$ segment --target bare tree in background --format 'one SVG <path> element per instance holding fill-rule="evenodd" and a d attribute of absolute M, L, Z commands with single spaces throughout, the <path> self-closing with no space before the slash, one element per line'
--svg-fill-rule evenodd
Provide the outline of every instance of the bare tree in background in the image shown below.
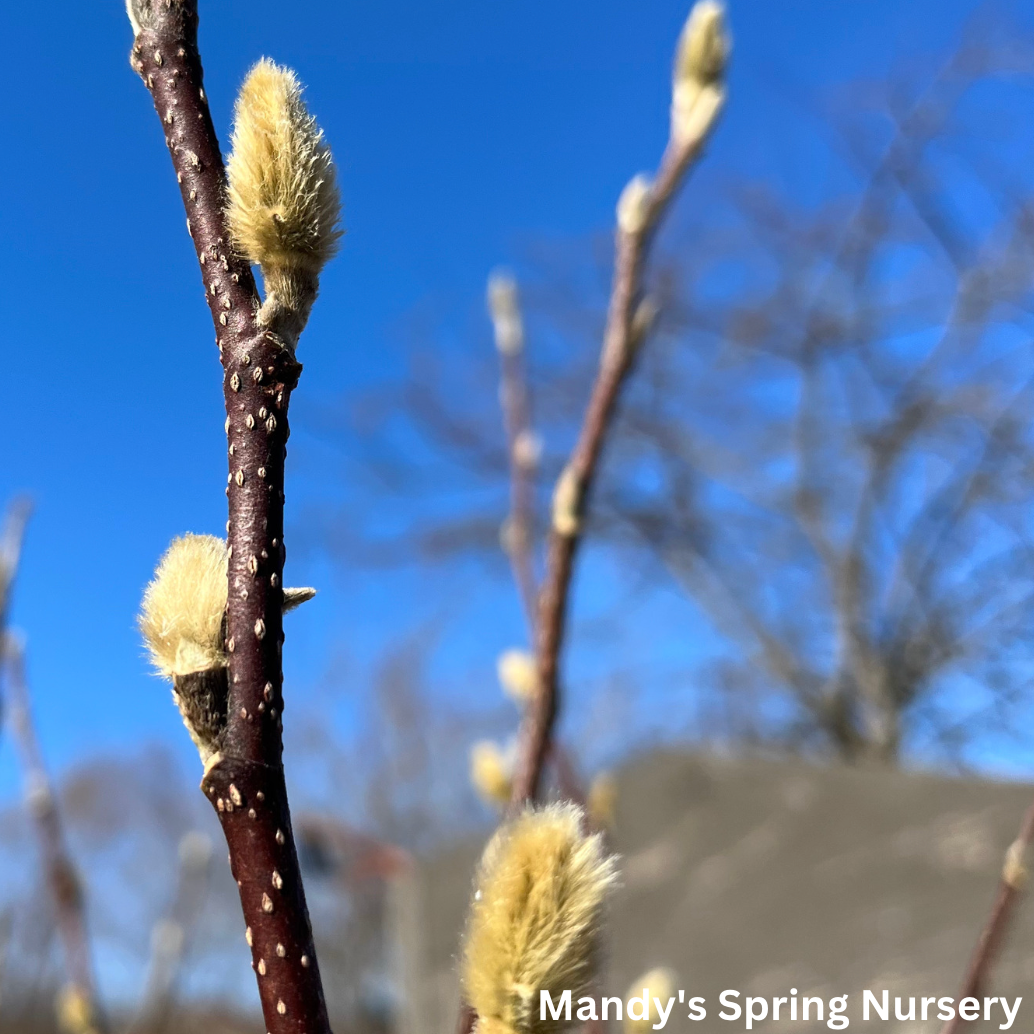
<path fill-rule="evenodd" d="M 1032 589 L 1028 512 L 1032 501 L 1031 284 L 1034 280 L 1034 221 L 1029 178 L 1007 149 L 988 142 L 982 104 L 1029 119 L 1032 96 L 1019 83 L 1033 65 L 1015 41 L 1001 47 L 976 31 L 920 90 L 898 82 L 851 88 L 838 135 L 859 184 L 856 192 L 807 209 L 750 184 L 729 189 L 719 215 L 665 237 L 651 289 L 661 315 L 622 408 L 590 520 L 637 579 L 681 587 L 697 617 L 670 635 L 701 635 L 701 667 L 726 735 L 830 753 L 852 761 L 895 763 L 911 744 L 955 757 L 979 732 L 1008 729 L 1009 709 L 1023 690 Z M 386 486 L 423 485 L 433 501 L 448 468 L 450 500 L 469 489 L 473 512 L 418 518 L 407 532 L 423 560 L 498 550 L 509 451 L 498 432 L 490 353 L 482 369 L 470 374 L 458 408 L 456 386 L 441 390 L 434 359 L 421 355 L 398 403 L 429 441 L 438 465 L 424 479 L 385 438 L 377 444 Z M 552 484 L 577 414 L 592 339 L 598 338 L 600 293 L 592 277 L 547 258 L 531 265 L 527 343 L 537 426 L 544 436 L 543 482 Z"/>

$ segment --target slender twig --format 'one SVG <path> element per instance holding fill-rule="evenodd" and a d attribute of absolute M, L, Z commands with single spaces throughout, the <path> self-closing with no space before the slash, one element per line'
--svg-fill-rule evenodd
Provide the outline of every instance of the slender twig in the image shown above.
<path fill-rule="evenodd" d="M 642 277 L 654 232 L 690 166 L 700 155 L 721 102 L 720 93 L 710 118 L 702 120 L 696 134 L 671 138 L 662 159 L 654 185 L 641 187 L 638 199 L 626 198 L 634 211 L 619 219 L 611 296 L 599 369 L 575 448 L 557 485 L 544 580 L 539 596 L 536 634 L 537 694 L 529 706 L 520 732 L 512 798 L 514 808 L 537 797 L 558 706 L 558 669 L 567 616 L 569 592 L 576 554 L 582 538 L 586 502 L 613 419 L 619 394 L 631 369 L 643 331 L 640 313 L 644 303 Z M 625 192 L 637 189 L 635 180 Z"/>
<path fill-rule="evenodd" d="M 19 568 L 23 541 L 26 527 L 32 511 L 32 502 L 27 496 L 17 498 L 9 504 L 3 531 L 0 535 L 0 644 L 2 644 L 8 625 L 14 584 Z"/>
<path fill-rule="evenodd" d="M 169 911 L 153 926 L 151 940 L 151 957 L 144 990 L 136 1016 L 130 1026 L 130 1034 L 159 1034 L 168 1028 L 174 1006 L 176 982 L 184 961 L 189 936 L 201 915 L 202 907 L 208 894 L 212 845 L 208 836 L 192 830 L 182 837 L 178 849 L 179 861 L 175 893 Z"/>
<path fill-rule="evenodd" d="M 45 881 L 53 902 L 57 927 L 63 947 L 67 972 L 73 993 L 80 997 L 88 1023 L 83 1033 L 104 1029 L 95 980 L 87 931 L 83 890 L 78 872 L 68 850 L 63 826 L 32 719 L 24 663 L 24 646 L 19 636 L 7 632 L 3 642 L 9 694 L 9 714 L 10 724 L 22 765 L 26 804 L 34 825 L 43 862 Z"/>
<path fill-rule="evenodd" d="M 1017 838 L 1007 851 L 999 884 L 989 915 L 973 953 L 958 996 L 958 1002 L 965 998 L 982 998 L 989 984 L 990 975 L 1028 878 L 1025 857 L 1034 839 L 1034 803 L 1024 815 Z M 956 1012 L 955 1017 L 944 1025 L 940 1034 L 955 1034 L 968 1024 Z"/>
<path fill-rule="evenodd" d="M 176 173 L 211 312 L 222 364 L 229 450 L 228 599 L 225 640 L 229 656 L 229 693 L 227 723 L 219 752 L 208 762 L 201 787 L 217 810 L 229 850 L 231 869 L 237 882 L 268 1034 L 329 1034 L 329 1025 L 291 823 L 282 762 L 282 605 L 284 469 L 288 431 L 288 402 L 301 370 L 290 349 L 256 320 L 259 300 L 250 266 L 232 248 L 224 214 L 226 183 L 223 161 L 204 90 L 197 44 L 197 0 L 136 0 L 137 31 L 130 60 L 152 94 Z"/>
<path fill-rule="evenodd" d="M 507 274 L 497 273 L 489 280 L 488 295 L 496 345 L 500 358 L 500 399 L 507 442 L 510 479 L 510 510 L 504 532 L 504 543 L 532 637 L 534 633 L 538 592 L 534 561 L 535 476 L 538 460 L 537 440 L 531 422 L 531 408 L 524 354 L 525 343 L 523 321 L 514 280 Z"/>

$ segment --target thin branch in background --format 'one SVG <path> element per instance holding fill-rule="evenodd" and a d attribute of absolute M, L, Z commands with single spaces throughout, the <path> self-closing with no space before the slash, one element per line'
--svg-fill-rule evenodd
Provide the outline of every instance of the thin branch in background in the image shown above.
<path fill-rule="evenodd" d="M 1026 858 L 1034 838 L 1034 803 L 1024 815 L 1017 838 L 1007 850 L 999 884 L 989 916 L 979 938 L 957 998 L 960 1002 L 965 998 L 982 998 L 988 988 L 993 967 L 1002 946 L 1007 931 L 1029 877 Z M 940 1034 L 955 1034 L 969 1024 L 957 1014 L 943 1026 Z"/>
<path fill-rule="evenodd" d="M 3 641 L 9 694 L 9 721 L 22 766 L 25 801 L 38 838 L 46 883 L 53 903 L 58 932 L 63 946 L 68 984 L 62 992 L 58 1007 L 62 1026 L 76 1034 L 95 1034 L 106 1029 L 98 997 L 87 930 L 83 889 L 78 872 L 68 850 L 63 827 L 32 719 L 24 665 L 24 646 L 19 636 L 7 632 Z"/>
<path fill-rule="evenodd" d="M 206 760 L 202 789 L 218 813 L 229 850 L 231 870 L 237 883 L 268 1034 L 329 1034 L 329 1024 L 291 823 L 282 761 L 283 531 L 284 483 L 289 398 L 302 370 L 293 353 L 317 292 L 319 271 L 336 247 L 339 203 L 330 155 L 293 74 L 263 59 L 250 71 L 238 99 L 228 181 L 205 93 L 197 37 L 197 0 L 129 0 L 128 11 L 135 36 L 130 61 L 152 95 L 176 174 L 211 313 L 222 365 L 229 458 L 225 634 L 223 662 L 193 683 L 206 704 L 217 703 L 216 749 Z M 252 263 L 261 266 L 267 296 L 261 305 L 251 270 Z"/>
<path fill-rule="evenodd" d="M 693 9 L 681 37 L 676 60 L 670 137 L 654 183 L 639 175 L 628 184 L 619 200 L 612 288 L 600 364 L 576 446 L 556 486 L 544 581 L 539 597 L 536 627 L 537 694 L 527 710 L 519 736 L 512 802 L 514 809 L 537 797 L 558 706 L 559 662 L 567 618 L 568 600 L 576 553 L 582 538 L 587 501 L 616 409 L 617 401 L 656 310 L 644 295 L 643 276 L 652 237 L 689 168 L 699 159 L 725 100 L 724 74 L 728 48 L 722 7 L 711 0 L 702 0 Z"/>
<path fill-rule="evenodd" d="M 130 1027 L 131 1034 L 160 1034 L 169 1028 L 175 1003 L 176 982 L 181 971 L 191 933 L 199 919 L 209 890 L 213 844 L 205 834 L 192 830 L 182 837 L 179 844 L 177 882 L 174 898 L 166 915 L 154 925 L 151 936 L 151 957 L 144 990 L 137 1015 Z"/>
<path fill-rule="evenodd" d="M 32 502 L 28 497 L 23 496 L 15 499 L 9 504 L 3 531 L 0 535 L 0 644 L 3 643 L 8 625 L 14 584 L 19 568 L 23 541 L 26 527 L 32 512 Z M 0 703 L 0 713 L 2 713 L 2 703 Z"/>
<path fill-rule="evenodd" d="M 500 399 L 507 442 L 510 476 L 510 511 L 503 528 L 502 542 L 509 558 L 532 638 L 534 634 L 538 591 L 534 560 L 535 478 L 541 451 L 539 440 L 531 424 L 531 409 L 525 361 L 525 334 L 516 281 L 509 273 L 497 272 L 490 276 L 487 293 L 488 306 L 493 325 L 495 343 L 500 359 Z"/>

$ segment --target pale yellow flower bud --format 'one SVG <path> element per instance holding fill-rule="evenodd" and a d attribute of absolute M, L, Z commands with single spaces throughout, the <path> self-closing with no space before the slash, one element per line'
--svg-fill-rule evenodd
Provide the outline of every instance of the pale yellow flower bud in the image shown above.
<path fill-rule="evenodd" d="M 653 998 L 656 998 L 666 1005 L 670 998 L 677 994 L 676 977 L 673 971 L 667 968 L 656 968 L 645 973 L 632 983 L 626 995 L 626 1017 L 624 1023 L 625 1034 L 653 1034 L 653 1024 L 661 1021 Z M 633 997 L 646 997 L 648 1006 L 645 1018 L 640 1020 L 633 1019 L 628 1015 L 627 1002 Z"/>
<path fill-rule="evenodd" d="M 518 649 L 509 649 L 500 655 L 497 664 L 498 678 L 505 693 L 515 701 L 521 704 L 525 704 L 535 697 L 538 681 L 536 664 L 533 655 L 526 651 Z"/>
<path fill-rule="evenodd" d="M 504 752 L 493 741 L 479 741 L 472 746 L 470 757 L 470 776 L 472 785 L 479 797 L 486 803 L 494 806 L 503 807 L 509 802 L 512 788 L 513 760 L 512 752 Z"/>
<path fill-rule="evenodd" d="M 618 791 L 616 781 L 610 773 L 604 772 L 599 774 L 593 779 L 586 799 L 586 811 L 593 826 L 598 829 L 610 829 L 614 827 Z"/>
<path fill-rule="evenodd" d="M 617 880 L 615 859 L 606 852 L 601 835 L 585 835 L 581 810 L 572 804 L 557 804 L 538 810 L 529 810 L 502 826 L 489 843 L 482 857 L 466 931 L 461 975 L 465 997 L 477 1013 L 480 1034 L 551 1034 L 568 1026 L 563 1019 L 540 1018 L 540 991 L 547 990 L 555 1001 L 562 992 L 570 990 L 574 1000 L 589 992 L 598 963 L 600 929 L 606 896 Z"/>
<path fill-rule="evenodd" d="M 617 207 L 617 225 L 624 234 L 633 234 L 641 232 L 646 226 L 650 213 L 652 191 L 650 179 L 644 174 L 637 174 L 629 182 L 621 193 Z"/>
<path fill-rule="evenodd" d="M 672 136 L 675 141 L 689 143 L 698 141 L 708 132 L 716 118 L 724 99 L 724 79 L 731 43 L 726 29 L 724 7 L 715 0 L 699 0 L 692 10 L 680 37 L 675 61 L 672 108 Z"/>

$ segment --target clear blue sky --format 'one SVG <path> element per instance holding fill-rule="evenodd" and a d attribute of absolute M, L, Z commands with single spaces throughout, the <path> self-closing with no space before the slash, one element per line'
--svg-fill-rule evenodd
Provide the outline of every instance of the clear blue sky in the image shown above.
<path fill-rule="evenodd" d="M 148 675 L 134 627 L 136 604 L 155 560 L 172 536 L 186 530 L 222 532 L 225 514 L 220 375 L 209 321 L 170 166 L 148 95 L 128 67 L 129 27 L 119 0 L 2 4 L 4 160 L 0 164 L 6 445 L 0 470 L 0 497 L 28 489 L 39 505 L 27 542 L 13 616 L 27 635 L 40 736 L 55 767 L 144 739 L 167 741 L 189 762 L 189 748 L 163 687 Z M 376 3 L 201 0 L 202 46 L 216 125 L 225 140 L 234 91 L 251 63 L 264 54 L 297 68 L 339 161 L 348 232 L 299 353 L 307 368 L 294 402 L 288 522 L 339 473 L 306 436 L 319 406 L 398 372 L 397 329 L 407 313 L 426 301 L 461 307 L 479 305 L 487 270 L 513 258 L 517 241 L 531 233 L 576 237 L 609 225 L 618 192 L 633 172 L 653 166 L 664 142 L 671 52 L 688 5 L 682 0 L 380 0 Z M 709 172 L 773 173 L 804 195 L 821 187 L 826 171 L 795 140 L 808 124 L 798 101 L 848 77 L 882 73 L 903 56 L 932 56 L 951 44 L 976 3 L 966 0 L 732 0 L 734 45 L 729 111 L 714 143 Z M 366 574 L 330 583 L 317 554 L 289 564 L 289 581 L 329 589 L 289 626 L 287 673 L 301 696 L 320 681 L 338 649 L 370 658 L 410 612 Z M 14 786 L 9 745 L 0 737 L 0 796 Z M 500 644 L 493 630 L 482 642 L 486 665 Z M 1034 16 L 1034 2 L 1009 7 L 1024 22 Z"/>

